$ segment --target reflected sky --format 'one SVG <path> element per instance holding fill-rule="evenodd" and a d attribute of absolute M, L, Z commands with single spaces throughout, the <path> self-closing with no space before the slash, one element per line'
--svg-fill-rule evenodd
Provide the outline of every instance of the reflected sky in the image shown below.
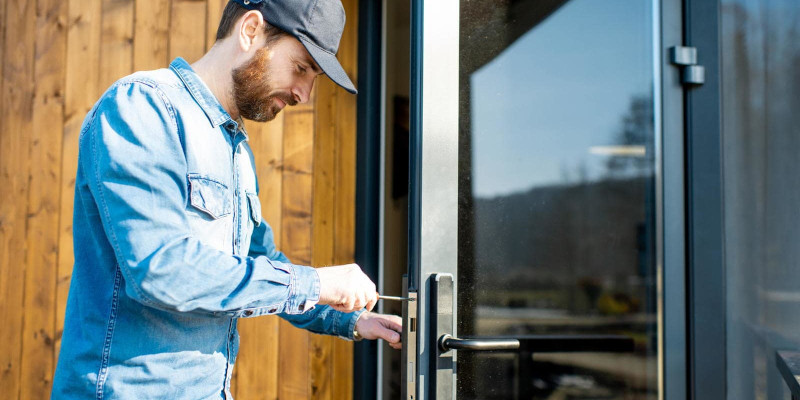
<path fill-rule="evenodd" d="M 653 67 L 652 54 L 652 19 L 650 2 L 639 0 L 572 0 L 520 38 L 497 57 L 471 76 L 471 112 L 473 135 L 473 192 L 476 197 L 490 197 L 527 190 L 532 187 L 599 179 L 605 172 L 606 156 L 590 152 L 591 147 L 618 144 L 621 123 L 633 97 L 651 93 Z"/>

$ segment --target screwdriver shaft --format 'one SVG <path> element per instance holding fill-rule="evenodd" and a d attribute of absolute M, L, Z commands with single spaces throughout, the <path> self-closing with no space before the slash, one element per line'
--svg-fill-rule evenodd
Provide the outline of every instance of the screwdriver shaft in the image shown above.
<path fill-rule="evenodd" d="M 387 300 L 406 301 L 415 301 L 415 299 L 410 297 L 390 296 L 380 295 L 378 296 L 379 300 Z"/>

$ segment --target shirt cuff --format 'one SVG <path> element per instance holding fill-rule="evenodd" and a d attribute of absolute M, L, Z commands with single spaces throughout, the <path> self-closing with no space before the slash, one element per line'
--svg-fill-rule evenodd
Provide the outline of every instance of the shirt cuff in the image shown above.
<path fill-rule="evenodd" d="M 336 335 L 342 338 L 347 340 L 354 341 L 354 335 L 355 327 L 356 323 L 359 318 L 367 309 L 362 309 L 351 313 L 341 313 L 345 318 L 341 318 L 338 322 L 336 328 Z"/>
<path fill-rule="evenodd" d="M 284 312 L 288 314 L 301 314 L 314 309 L 319 300 L 320 292 L 320 278 L 315 268 L 297 265 L 291 265 L 292 270 L 291 273 L 290 292 Z"/>

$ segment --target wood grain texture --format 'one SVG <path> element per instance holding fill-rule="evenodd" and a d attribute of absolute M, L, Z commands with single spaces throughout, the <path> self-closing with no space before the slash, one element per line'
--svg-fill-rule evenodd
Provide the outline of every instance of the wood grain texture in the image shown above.
<path fill-rule="evenodd" d="M 356 162 L 356 97 L 337 87 L 338 99 L 335 116 L 336 134 L 337 141 L 336 146 L 339 150 L 335 175 L 337 179 L 337 193 L 336 198 L 337 216 L 335 229 L 336 245 L 336 263 L 353 262 L 355 247 L 355 206 Z M 357 49 L 358 5 L 356 0 L 344 0 L 343 4 L 348 18 L 337 56 L 344 69 L 353 81 L 357 83 Z"/>
<path fill-rule="evenodd" d="M 199 59 L 205 53 L 206 34 L 206 5 L 205 1 L 192 0 L 172 0 L 170 28 L 169 33 L 169 58 L 173 59 L 177 57 L 183 57 L 187 62 L 191 63 Z"/>
<path fill-rule="evenodd" d="M 283 210 L 281 241 L 283 251 L 294 264 L 309 265 L 311 260 L 312 167 L 313 163 L 313 132 L 314 116 L 313 111 L 304 107 L 284 111 L 283 170 L 282 206 Z M 309 369 L 310 333 L 295 328 L 285 321 L 280 322 L 279 352 L 279 399 L 309 398 Z"/>
<path fill-rule="evenodd" d="M 74 261 L 72 226 L 73 206 L 78 154 L 78 139 L 82 121 L 100 94 L 99 82 L 97 78 L 100 61 L 100 45 L 102 6 L 100 2 L 69 1 L 68 5 L 67 56 L 65 62 L 65 86 L 63 135 L 62 144 L 59 221 L 58 265 L 56 279 L 56 338 L 55 345 L 56 365 L 60 347 L 71 275 Z"/>
<path fill-rule="evenodd" d="M 282 233 L 281 238 L 282 248 L 285 254 L 296 264 L 309 265 L 311 261 L 311 226 L 312 192 L 313 136 L 314 113 L 310 110 L 285 110 L 283 152 L 284 160 L 282 197 L 283 201 Z"/>
<path fill-rule="evenodd" d="M 22 346 L 23 306 L 25 279 L 27 267 L 26 257 L 28 180 L 30 168 L 29 149 L 31 139 L 34 78 L 35 2 L 15 1 L 5 4 L 5 35 L 3 67 L 3 117 L 0 121 L 0 217 L 0 297 L 0 322 L 4 328 L 0 330 L 0 387 L 13 398 L 19 397 L 20 390 Z"/>
<path fill-rule="evenodd" d="M 279 330 L 280 318 L 273 316 L 263 317 L 239 320 L 240 344 L 240 349 L 235 368 L 238 372 L 232 384 L 233 393 L 236 398 L 247 399 L 278 399 L 278 384 Z"/>
<path fill-rule="evenodd" d="M 284 113 L 279 113 L 273 121 L 264 124 L 260 124 L 259 139 L 260 144 L 257 157 L 257 168 L 259 187 L 259 195 L 262 205 L 262 217 L 269 223 L 273 230 L 276 245 L 280 250 L 281 242 L 282 207 L 283 169 L 283 153 Z"/>
<path fill-rule="evenodd" d="M 166 67 L 170 61 L 169 56 L 170 0 L 136 0 L 133 42 L 133 67 L 135 71 L 158 69 Z"/>
<path fill-rule="evenodd" d="M 336 92 L 335 85 L 327 78 L 317 79 L 315 91 L 315 108 L 314 141 L 312 235 L 312 265 L 316 267 L 334 265 L 334 235 L 336 180 L 335 172 L 337 153 L 335 133 Z M 310 397 L 314 399 L 333 399 L 333 344 L 334 338 L 313 334 L 311 340 L 312 350 L 310 354 Z"/>
<path fill-rule="evenodd" d="M 102 23 L 100 55 L 99 86 L 104 90 L 117 80 L 133 72 L 133 45 L 134 0 L 102 0 Z"/>
<path fill-rule="evenodd" d="M 29 153 L 31 164 L 29 175 L 29 189 L 27 221 L 27 249 L 24 306 L 25 314 L 22 335 L 22 368 L 21 391 L 31 398 L 45 398 L 49 395 L 53 380 L 56 306 L 56 282 L 59 235 L 59 207 L 61 175 L 61 161 L 64 84 L 64 71 L 66 52 L 66 32 L 67 4 L 59 0 L 41 0 L 37 2 L 34 65 L 34 77 L 35 85 L 33 101 L 31 139 Z"/>
<path fill-rule="evenodd" d="M 239 321 L 240 341 L 240 350 L 235 371 L 238 371 L 233 384 L 234 395 L 243 399 L 276 399 L 278 395 L 279 318 L 273 316 L 245 319 Z M 262 216 L 272 227 L 277 241 L 280 237 L 281 209 L 283 130 L 283 112 L 272 121 L 265 123 L 246 122 L 250 145 L 255 157 L 259 188 L 259 196 L 262 206 Z"/>
<path fill-rule="evenodd" d="M 6 18 L 5 19 L 6 11 L 7 1 L 3 1 L 5 2 L 0 3 L 0 94 L 4 93 L 3 88 L 3 84 L 4 80 L 3 78 L 5 46 Z M 0 96 L 0 111 L 4 111 L 3 104 L 3 96 Z M 0 157 L 2 157 L 2 153 L 0 151 Z M 2 162 L 1 158 L 0 162 Z"/>
<path fill-rule="evenodd" d="M 338 154 L 336 135 L 337 90 L 335 84 L 325 77 L 317 79 L 315 86 L 315 117 L 313 149 L 314 164 L 313 169 L 313 262 L 314 267 L 334 265 L 334 254 L 335 234 L 334 227 L 336 216 L 335 202 L 337 189 L 337 182 L 336 169 Z"/>
<path fill-rule="evenodd" d="M 214 44 L 217 30 L 223 11 L 227 3 L 227 0 L 207 0 L 206 38 L 205 45 L 206 50 L 210 49 Z"/>

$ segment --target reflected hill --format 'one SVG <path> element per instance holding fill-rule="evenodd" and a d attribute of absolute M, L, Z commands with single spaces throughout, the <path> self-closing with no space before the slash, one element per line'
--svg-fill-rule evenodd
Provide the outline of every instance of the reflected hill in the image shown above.
<path fill-rule="evenodd" d="M 651 283 L 653 274 L 652 255 L 654 226 L 648 226 L 654 206 L 650 198 L 652 179 L 648 177 L 606 179 L 579 184 L 537 187 L 524 192 L 491 198 L 474 198 L 474 247 L 475 273 L 482 290 L 478 291 L 478 305 L 490 306 L 558 309 L 573 313 L 620 313 L 636 311 L 645 304 L 645 286 Z M 599 304 L 605 294 L 620 304 Z"/>

